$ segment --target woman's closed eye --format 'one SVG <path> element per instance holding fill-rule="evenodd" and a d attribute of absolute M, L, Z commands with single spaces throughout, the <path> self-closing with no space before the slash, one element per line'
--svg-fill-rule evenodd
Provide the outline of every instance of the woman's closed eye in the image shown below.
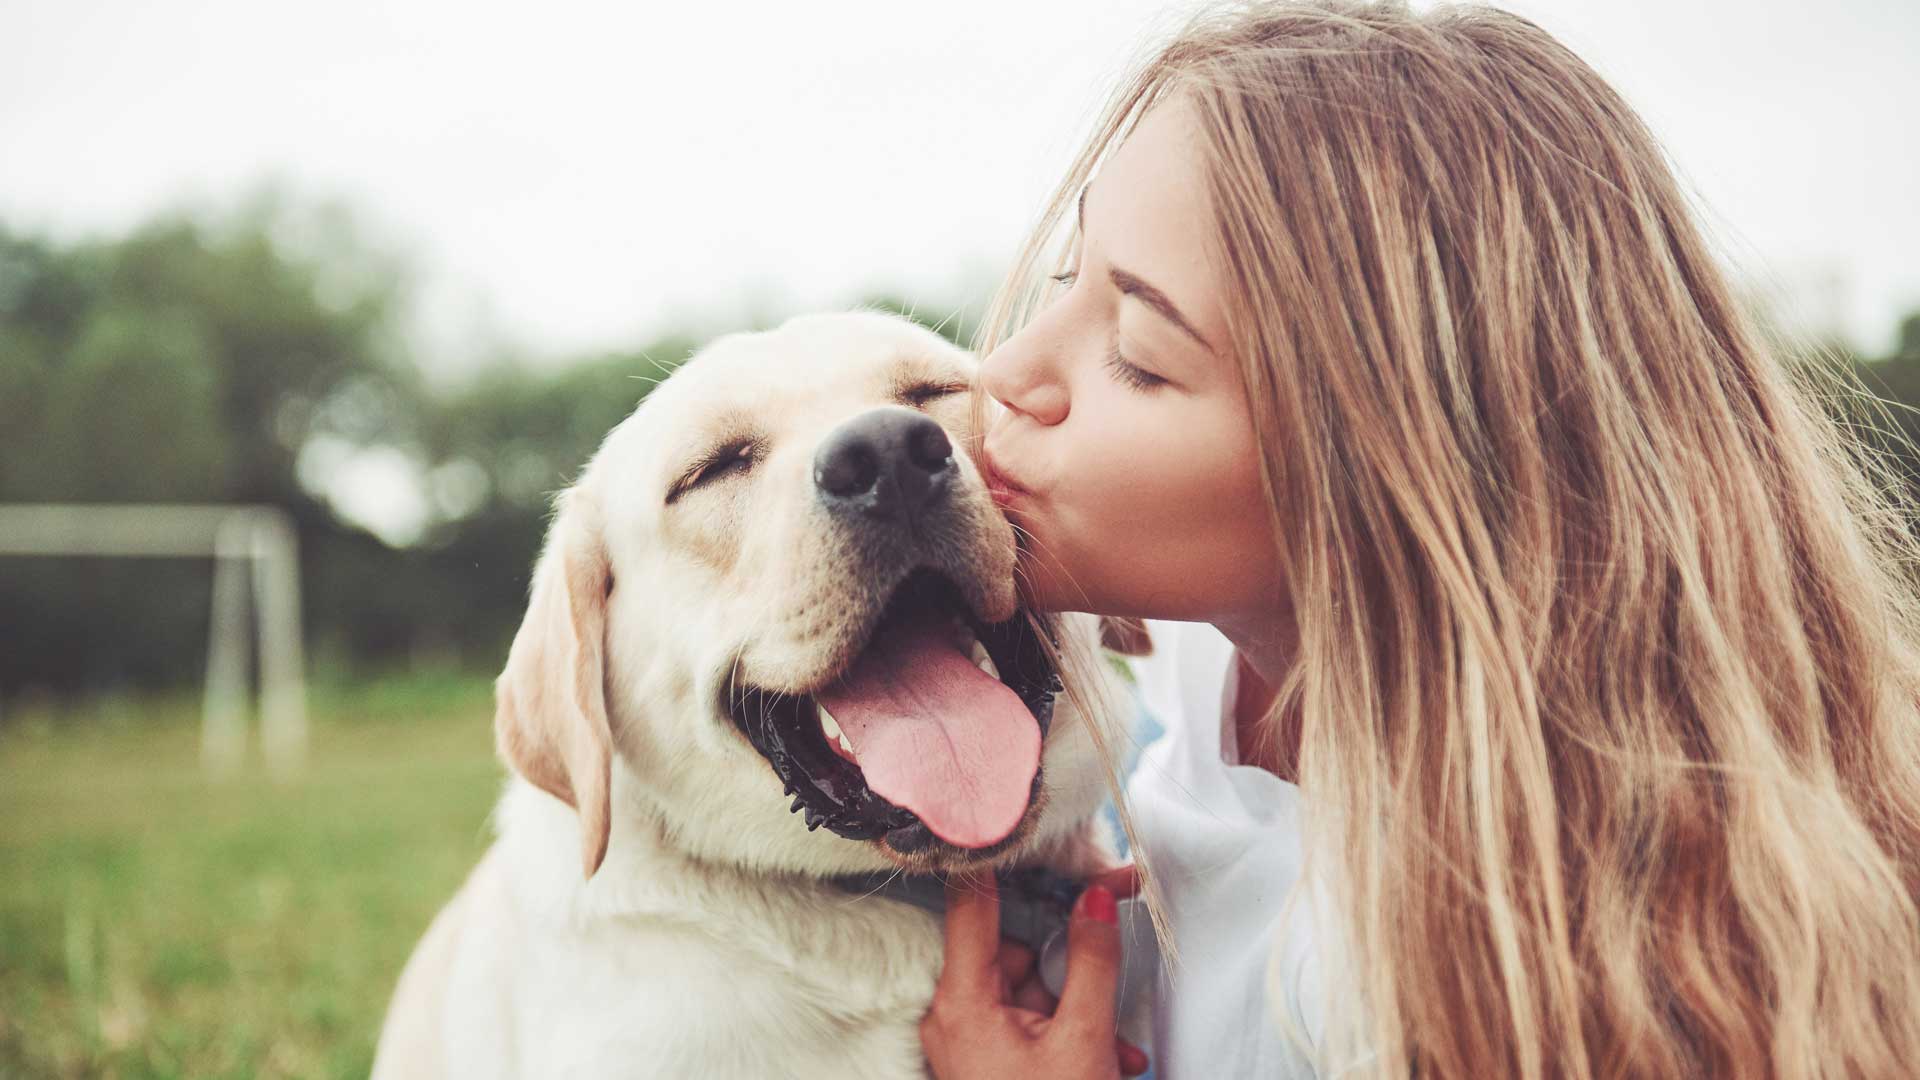
<path fill-rule="evenodd" d="M 1106 366 L 1116 379 L 1135 390 L 1150 391 L 1168 383 L 1167 379 L 1139 367 L 1127 361 L 1121 354 L 1117 336 L 1110 345 Z"/>
<path fill-rule="evenodd" d="M 1127 361 L 1121 353 L 1117 335 L 1110 344 L 1106 365 L 1115 378 L 1131 388 L 1142 391 L 1151 390 L 1167 384 L 1168 380 Z M 1068 270 L 1048 276 L 1055 282 L 1070 287 L 1078 280 L 1077 271 Z"/>

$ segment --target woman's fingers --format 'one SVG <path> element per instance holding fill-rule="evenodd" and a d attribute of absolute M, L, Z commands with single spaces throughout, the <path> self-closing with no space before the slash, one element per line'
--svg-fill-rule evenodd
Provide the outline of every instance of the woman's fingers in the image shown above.
<path fill-rule="evenodd" d="M 940 989 L 970 1000 L 1001 1001 L 1002 982 L 998 962 L 999 950 L 997 882 L 990 873 L 977 880 L 960 885 L 950 880 L 947 885 L 944 964 L 939 983 Z"/>
<path fill-rule="evenodd" d="M 1003 938 L 999 945 L 998 963 L 1005 986 L 1011 988 L 1023 984 L 1034 971 L 1035 954 L 1030 948 L 1013 939 Z"/>
<path fill-rule="evenodd" d="M 919 1025 L 922 1044 L 935 1075 L 1060 1075 L 1062 1065 L 1069 1062 L 1076 1076 L 1084 1067 L 1109 1077 L 1116 1065 L 1123 1075 L 1137 1075 L 1149 1068 L 1146 1054 L 1115 1036 L 1114 996 L 1121 951 L 1114 894 L 1101 884 L 1085 889 L 1069 921 L 1065 994 L 1056 1008 L 1038 976 L 1036 958 L 1025 946 L 1000 941 L 997 884 L 990 876 L 974 883 L 948 885 L 944 966 L 928 1012 Z M 1101 1062 L 1108 1047 L 1114 1056 Z"/>
<path fill-rule="evenodd" d="M 1116 898 L 1137 896 L 1140 886 L 1140 880 L 1136 865 L 1131 862 L 1096 875 L 1089 884 L 1106 889 Z M 1126 1076 L 1138 1076 L 1150 1068 L 1150 1059 L 1144 1051 L 1124 1040 L 1116 1039 L 1116 1050 L 1120 1072 Z M 1072 971 L 1071 953 L 1068 970 Z"/>
<path fill-rule="evenodd" d="M 1103 886 L 1117 898 L 1128 898 L 1137 895 L 1140 884 L 1136 864 L 1130 862 L 1095 875 L 1088 884 Z"/>
<path fill-rule="evenodd" d="M 1009 1001 L 1014 1006 L 1049 1018 L 1056 1012 L 1057 1002 L 1037 976 L 1015 986 Z"/>
<path fill-rule="evenodd" d="M 1069 923 L 1066 983 L 1054 1016 L 1055 1024 L 1070 1030 L 1070 1037 L 1081 1039 L 1102 1031 L 1110 1038 L 1115 1030 L 1115 995 L 1122 957 L 1115 897 L 1105 886 L 1093 885 L 1082 893 Z"/>

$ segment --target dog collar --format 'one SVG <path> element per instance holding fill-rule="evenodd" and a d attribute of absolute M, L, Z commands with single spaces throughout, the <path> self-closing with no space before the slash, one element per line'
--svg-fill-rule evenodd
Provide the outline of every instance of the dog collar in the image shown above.
<path fill-rule="evenodd" d="M 1020 941 L 1039 955 L 1050 940 L 1065 932 L 1073 906 L 1084 884 L 1044 868 L 1026 868 L 995 873 L 999 885 L 1000 935 Z M 910 904 L 941 916 L 946 910 L 945 882 L 937 876 L 877 872 L 831 878 L 831 884 L 858 896 L 877 896 Z"/>
<path fill-rule="evenodd" d="M 1067 931 L 1073 906 L 1086 884 L 1041 867 L 995 872 L 999 884 L 1000 934 L 1032 948 L 1043 984 L 1058 999 L 1065 986 Z M 1136 898 L 1120 898 L 1116 907 L 1123 948 L 1122 974 L 1116 989 L 1116 1007 L 1122 1017 L 1134 1015 L 1144 998 L 1152 994 L 1160 967 L 1157 941 L 1144 903 Z M 877 897 L 907 903 L 937 915 L 944 915 L 946 908 L 945 881 L 935 876 L 876 873 L 829 878 L 830 883 L 858 897 Z"/>

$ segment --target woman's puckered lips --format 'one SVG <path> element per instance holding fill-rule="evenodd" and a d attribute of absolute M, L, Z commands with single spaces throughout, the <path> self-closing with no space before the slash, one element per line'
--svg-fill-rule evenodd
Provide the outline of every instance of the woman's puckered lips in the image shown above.
<path fill-rule="evenodd" d="M 1003 508 L 1020 498 L 1031 496 L 1031 491 L 1015 477 L 1007 473 L 995 459 L 991 450 L 983 447 L 980 461 L 984 480 L 994 501 Z"/>

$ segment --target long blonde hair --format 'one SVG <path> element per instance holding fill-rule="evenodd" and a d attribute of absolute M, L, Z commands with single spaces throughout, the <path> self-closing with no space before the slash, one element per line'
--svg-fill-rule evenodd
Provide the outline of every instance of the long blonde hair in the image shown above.
<path fill-rule="evenodd" d="M 1202 13 L 1127 80 L 1047 207 L 975 341 L 983 356 L 1047 302 L 1074 196 L 1153 103 L 1178 92 L 1198 105 L 1217 264 L 1234 284 L 1226 301 L 1298 632 L 1298 659 L 1266 721 L 1300 717 L 1300 782 L 1311 810 L 1309 874 L 1327 873 L 1341 914 L 1333 1038 L 1383 1076 L 1902 1075 L 1920 1058 L 1920 606 L 1912 573 L 1920 556 L 1894 476 L 1821 407 L 1846 389 L 1813 367 L 1794 368 L 1736 304 L 1651 133 L 1590 67 L 1530 21 L 1495 9 L 1336 2 L 1241 5 Z"/>

